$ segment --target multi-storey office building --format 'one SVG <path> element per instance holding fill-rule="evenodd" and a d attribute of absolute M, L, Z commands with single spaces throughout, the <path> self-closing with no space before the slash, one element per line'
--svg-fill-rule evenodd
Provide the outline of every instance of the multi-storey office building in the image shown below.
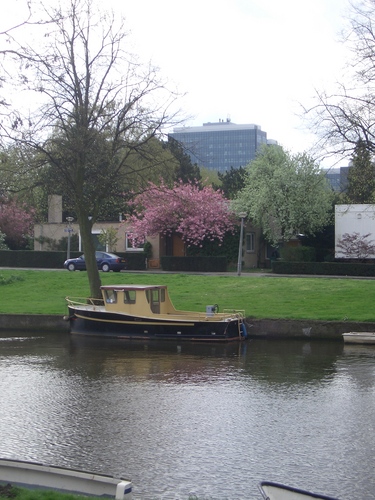
<path fill-rule="evenodd" d="M 349 166 L 333 168 L 326 170 L 325 175 L 329 182 L 331 187 L 334 191 L 342 193 L 346 191 L 348 186 L 348 176 L 349 170 L 351 167 L 349 164 Z"/>
<path fill-rule="evenodd" d="M 213 123 L 209 122 L 202 125 L 204 126 L 186 127 L 177 127 L 169 136 L 182 144 L 186 153 L 190 155 L 192 163 L 213 170 L 224 172 L 228 170 L 232 167 L 237 168 L 246 166 L 255 156 L 257 150 L 262 144 L 275 143 L 275 141 L 268 141 L 266 132 L 262 131 L 260 125 L 250 124 L 241 125 L 233 123 L 228 119 Z"/>

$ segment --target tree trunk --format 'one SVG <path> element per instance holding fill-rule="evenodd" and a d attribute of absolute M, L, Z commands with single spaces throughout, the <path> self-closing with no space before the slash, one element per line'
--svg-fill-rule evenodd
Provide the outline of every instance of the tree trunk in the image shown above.
<path fill-rule="evenodd" d="M 101 289 L 100 291 L 101 282 L 95 256 L 95 248 L 91 232 L 92 226 L 92 221 L 89 220 L 87 215 L 85 214 L 78 218 L 78 220 L 82 242 L 83 250 L 85 256 L 88 278 L 90 289 L 90 298 L 101 298 Z"/>

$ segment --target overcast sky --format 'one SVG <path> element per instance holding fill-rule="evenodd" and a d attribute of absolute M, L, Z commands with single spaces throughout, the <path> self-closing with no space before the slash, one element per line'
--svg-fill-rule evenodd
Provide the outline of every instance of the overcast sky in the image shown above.
<path fill-rule="evenodd" d="M 161 69 L 162 74 L 177 85 L 181 92 L 188 94 L 181 104 L 187 114 L 193 117 L 185 125 L 201 125 L 205 122 L 229 118 L 236 124 L 254 123 L 260 125 L 270 139 L 275 139 L 284 147 L 294 152 L 308 150 L 315 138 L 304 130 L 304 125 L 296 114 L 300 111 L 299 102 L 308 107 L 316 89 L 329 88 L 340 78 L 347 54 L 339 35 L 347 20 L 344 16 L 348 13 L 348 0 L 107 0 L 111 4 L 121 10 L 127 21 L 136 49 L 143 58 L 150 59 Z"/>
<path fill-rule="evenodd" d="M 187 96 L 179 103 L 185 114 L 192 117 L 185 125 L 197 125 L 229 118 L 236 124 L 257 124 L 267 132 L 267 136 L 293 152 L 303 152 L 313 145 L 315 138 L 306 128 L 299 116 L 301 104 L 308 107 L 317 89 L 328 89 L 342 79 L 343 69 L 349 54 L 340 40 L 340 32 L 347 23 L 349 0 L 105 0 L 101 7 L 111 7 L 125 17 L 133 49 L 146 63 L 150 60 L 160 68 L 160 74 Z M 11 6 L 0 20 L 0 31 L 4 23 L 9 27 L 22 16 L 22 6 L 26 6 L 26 0 L 8 0 Z M 48 4 L 59 0 L 42 0 Z M 348 160 L 343 160 L 342 165 L 346 165 Z M 331 166 L 329 162 L 323 166 Z"/>

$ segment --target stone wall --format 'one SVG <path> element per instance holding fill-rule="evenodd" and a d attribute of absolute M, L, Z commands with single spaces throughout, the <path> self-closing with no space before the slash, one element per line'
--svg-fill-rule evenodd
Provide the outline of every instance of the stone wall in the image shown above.
<path fill-rule="evenodd" d="M 278 320 L 258 319 L 246 318 L 246 324 L 249 337 L 260 338 L 295 338 L 318 339 L 326 339 L 341 340 L 342 333 L 351 332 L 375 331 L 375 323 L 323 321 L 303 320 Z"/>
<path fill-rule="evenodd" d="M 59 331 L 69 333 L 69 322 L 64 320 L 63 319 L 63 315 L 37 315 L 9 314 L 0 314 L 0 330 L 17 331 L 50 331 L 57 332 Z"/>
<path fill-rule="evenodd" d="M 288 339 L 292 338 L 299 339 L 319 339 L 342 340 L 342 334 L 348 332 L 375 331 L 375 323 L 349 322 L 320 321 L 304 320 L 280 320 L 258 319 L 246 318 L 247 331 L 250 338 L 283 338 Z M 28 331 L 54 331 L 69 332 L 69 322 L 64 320 L 62 315 L 33 315 L 11 314 L 0 314 L 0 330 L 17 331 L 27 330 Z"/>

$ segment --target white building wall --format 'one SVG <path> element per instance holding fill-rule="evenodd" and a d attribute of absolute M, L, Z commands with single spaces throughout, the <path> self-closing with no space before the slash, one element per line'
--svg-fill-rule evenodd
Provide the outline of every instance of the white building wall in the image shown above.
<path fill-rule="evenodd" d="M 369 234 L 368 241 L 375 240 L 375 205 L 367 204 L 353 204 L 349 205 L 335 205 L 335 258 L 347 258 L 337 247 L 338 242 L 340 241 L 345 233 L 352 234 L 357 232 L 361 236 Z M 369 258 L 375 258 L 375 254 L 368 257 Z"/>

